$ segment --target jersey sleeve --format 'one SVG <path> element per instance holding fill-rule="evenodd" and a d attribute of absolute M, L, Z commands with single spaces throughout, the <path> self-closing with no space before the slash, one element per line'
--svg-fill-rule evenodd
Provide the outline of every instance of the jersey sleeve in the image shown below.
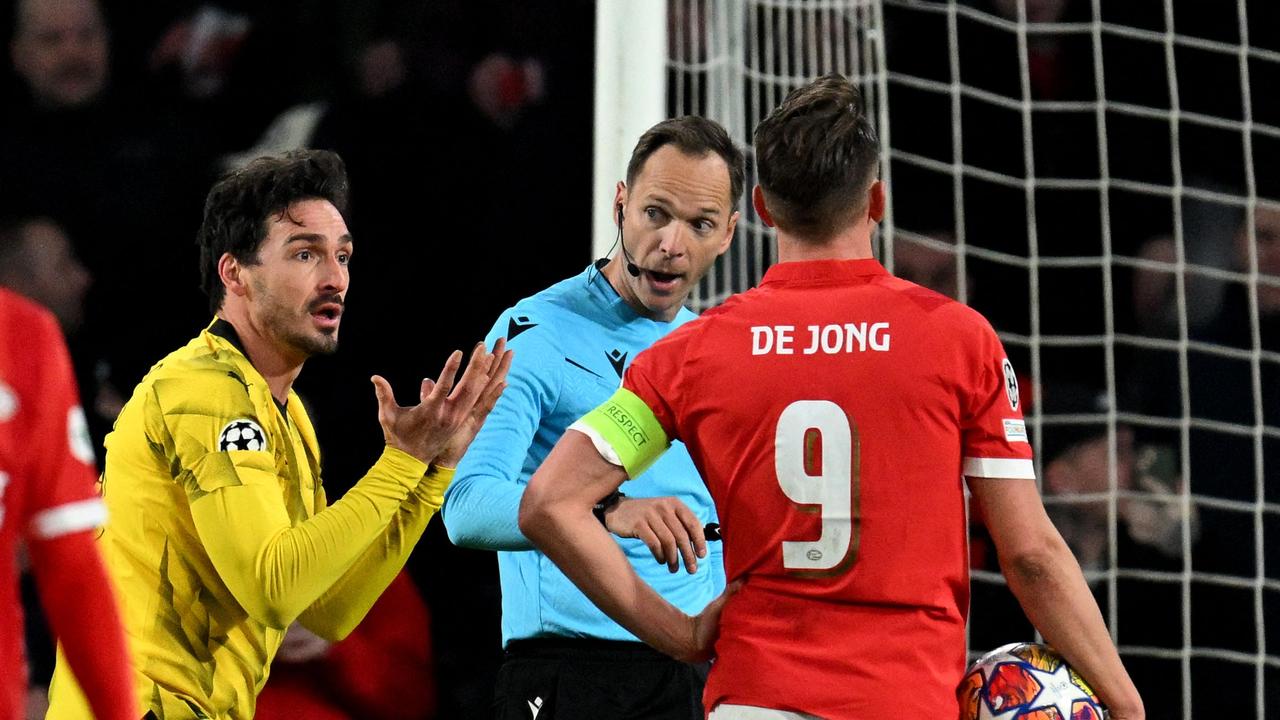
<path fill-rule="evenodd" d="M 518 529 L 518 513 L 525 486 L 521 480 L 526 458 L 542 420 L 558 402 L 560 390 L 560 367 L 565 365 L 550 335 L 554 329 L 545 323 L 520 325 L 511 318 L 518 313 L 514 310 L 502 314 L 486 340 L 490 346 L 505 334 L 513 356 L 506 387 L 458 466 L 456 478 L 446 492 L 443 519 L 451 541 L 459 546 L 491 550 L 528 550 L 534 547 Z"/>
<path fill-rule="evenodd" d="M 629 478 L 635 479 L 646 470 L 678 439 L 676 402 L 683 373 L 683 361 L 688 335 L 687 324 L 638 354 L 624 375 L 622 387 L 604 403 L 591 411 L 569 428 L 587 435 L 606 460 L 625 469 Z"/>
<path fill-rule="evenodd" d="M 966 374 L 971 383 L 963 391 L 961 410 L 963 473 L 968 477 L 1035 479 L 1032 454 L 1023 417 L 1016 372 L 995 332 L 985 320 L 981 320 L 980 331 L 976 340 L 971 343 L 970 368 Z"/>
<path fill-rule="evenodd" d="M 353 567 L 371 544 L 380 539 L 408 496 L 422 480 L 427 464 L 388 446 L 374 466 L 340 500 L 301 523 L 293 526 L 284 504 L 269 433 L 264 432 L 263 423 L 275 421 L 257 417 L 246 388 L 234 374 L 213 369 L 156 383 L 154 390 L 164 434 L 151 442 L 165 445 L 177 470 L 175 478 L 185 490 L 197 533 L 220 577 L 245 610 L 259 622 L 283 629 L 309 607 Z"/>
<path fill-rule="evenodd" d="M 30 486 L 27 490 L 28 534 L 32 539 L 45 540 L 96 528 L 106 520 L 105 508 L 96 490 L 96 472 L 93 449 L 84 413 L 79 403 L 78 392 L 68 351 L 56 322 L 50 315 L 40 315 L 32 330 L 33 347 L 41 348 L 44 361 L 39 363 L 30 394 L 34 406 L 33 425 L 29 438 Z"/>

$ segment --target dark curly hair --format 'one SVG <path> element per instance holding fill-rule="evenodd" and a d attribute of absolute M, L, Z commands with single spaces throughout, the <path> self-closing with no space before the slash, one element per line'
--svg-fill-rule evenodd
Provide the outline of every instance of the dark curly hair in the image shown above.
<path fill-rule="evenodd" d="M 839 75 L 828 73 L 792 91 L 778 108 L 757 126 L 755 133 L 755 152 L 758 177 L 770 213 L 778 226 L 804 239 L 823 240 L 832 235 L 865 209 L 867 191 L 878 172 L 879 144 L 876 134 L 863 109 L 861 93 L 850 81 Z"/>
<path fill-rule="evenodd" d="M 345 166 L 338 154 L 323 150 L 298 150 L 275 156 L 261 157 L 221 178 L 211 189 L 205 203 L 202 224 L 197 234 L 203 290 L 209 299 L 211 312 L 217 313 L 225 297 L 225 288 L 218 274 L 218 262 L 228 252 L 242 264 L 257 265 L 260 245 L 266 237 L 271 218 L 280 218 L 295 202 L 314 199 L 327 200 L 346 218 L 349 190 Z"/>

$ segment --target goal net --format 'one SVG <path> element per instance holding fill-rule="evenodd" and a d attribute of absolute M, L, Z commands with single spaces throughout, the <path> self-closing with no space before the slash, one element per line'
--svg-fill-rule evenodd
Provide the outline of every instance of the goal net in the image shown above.
<path fill-rule="evenodd" d="M 859 81 L 883 143 L 882 176 L 890 184 L 890 209 L 876 242 L 879 256 L 895 272 L 971 304 L 992 321 L 1021 373 L 1038 472 L 1049 512 L 1075 551 L 1153 718 L 1280 717 L 1280 558 L 1280 503 L 1280 183 L 1280 3 L 1251 0 L 669 0 L 666 11 L 665 115 L 700 114 L 721 122 L 748 151 L 748 188 L 754 181 L 750 132 L 790 89 L 821 73 L 836 71 Z M 756 284 L 775 258 L 772 237 L 743 199 L 737 239 L 690 300 L 700 310 Z M 977 532 L 970 645 L 975 654 L 1031 634 Z"/>

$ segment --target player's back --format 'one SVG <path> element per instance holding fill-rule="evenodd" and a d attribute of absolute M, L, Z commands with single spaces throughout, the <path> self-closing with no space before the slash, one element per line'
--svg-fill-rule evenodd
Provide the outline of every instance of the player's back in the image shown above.
<path fill-rule="evenodd" d="M 1002 390 L 1003 354 L 993 332 L 977 313 L 940 295 L 889 276 L 877 262 L 869 261 L 786 262 L 771 269 L 761 287 L 730 300 L 681 332 L 686 343 L 673 405 L 678 436 L 686 441 L 716 500 L 723 528 L 728 579 L 746 581 L 724 611 L 707 703 L 794 704 L 789 708 L 828 717 L 877 717 L 892 708 L 905 718 L 955 714 L 954 688 L 963 670 L 968 587 L 962 466 L 967 456 L 1011 458 L 1004 437 L 989 454 L 977 428 L 993 412 L 1014 421 L 1021 416 Z M 991 406 L 994 392 L 1004 408 Z"/>

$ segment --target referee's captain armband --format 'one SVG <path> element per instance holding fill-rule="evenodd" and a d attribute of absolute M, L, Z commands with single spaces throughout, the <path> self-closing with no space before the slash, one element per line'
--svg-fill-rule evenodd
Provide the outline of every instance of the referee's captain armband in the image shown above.
<path fill-rule="evenodd" d="M 670 446 L 670 441 L 658 419 L 641 398 L 629 390 L 620 387 L 609 399 L 572 424 L 569 429 L 578 431 L 588 436 L 602 456 L 610 463 L 623 467 L 632 480 L 649 468 Z"/>

